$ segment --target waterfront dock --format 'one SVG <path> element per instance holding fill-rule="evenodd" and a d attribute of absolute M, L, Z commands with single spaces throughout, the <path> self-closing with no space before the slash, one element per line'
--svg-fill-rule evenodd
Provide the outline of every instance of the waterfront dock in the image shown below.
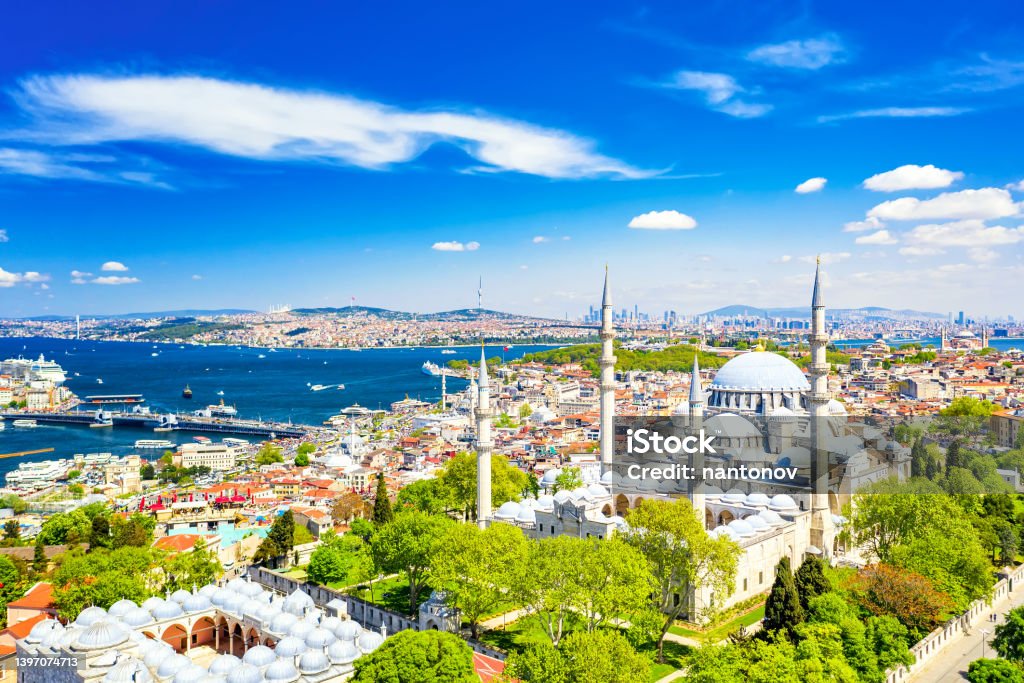
<path fill-rule="evenodd" d="M 108 421 L 115 427 L 130 427 L 147 429 L 166 427 L 176 431 L 227 434 L 241 434 L 269 438 L 295 438 L 305 436 L 314 426 L 224 418 L 210 418 L 170 414 L 166 415 L 91 411 L 39 412 L 1 411 L 0 416 L 10 419 L 31 419 L 40 424 L 73 425 L 87 426 Z"/>

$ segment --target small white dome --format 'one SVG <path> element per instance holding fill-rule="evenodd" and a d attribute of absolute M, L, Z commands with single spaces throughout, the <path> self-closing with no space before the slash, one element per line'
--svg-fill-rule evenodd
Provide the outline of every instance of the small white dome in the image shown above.
<path fill-rule="evenodd" d="M 127 640 L 128 635 L 125 629 L 117 623 L 107 620 L 101 620 L 92 624 L 79 633 L 75 641 L 75 648 L 81 650 L 109 649 Z"/>
<path fill-rule="evenodd" d="M 26 640 L 30 642 L 38 642 L 53 632 L 61 632 L 65 629 L 57 620 L 48 618 L 36 623 L 32 628 Z"/>
<path fill-rule="evenodd" d="M 568 491 L 563 489 L 554 494 L 553 499 L 554 503 L 563 504 L 568 501 L 572 498 L 572 494 Z"/>
<path fill-rule="evenodd" d="M 227 588 L 219 588 L 214 593 L 211 598 L 212 603 L 218 606 L 222 606 L 230 600 L 234 600 L 235 592 Z"/>
<path fill-rule="evenodd" d="M 110 668 L 102 679 L 103 683 L 150 683 L 153 679 L 151 674 L 144 664 L 134 657 L 128 656 L 126 657 L 119 657 L 115 664 Z"/>
<path fill-rule="evenodd" d="M 277 615 L 281 613 L 278 607 L 272 604 L 266 604 L 261 607 L 256 616 L 263 622 L 268 625 Z"/>
<path fill-rule="evenodd" d="M 263 673 L 264 680 L 268 682 L 272 681 L 281 682 L 295 681 L 298 677 L 299 673 L 292 662 L 285 659 L 278 659 L 269 665 Z"/>
<path fill-rule="evenodd" d="M 209 673 L 217 675 L 227 675 L 240 665 L 242 664 L 242 660 L 235 655 L 227 654 L 220 654 L 213 659 L 209 665 Z"/>
<path fill-rule="evenodd" d="M 74 622 L 77 626 L 88 627 L 108 617 L 106 611 L 97 606 L 91 606 L 82 611 L 77 617 Z"/>
<path fill-rule="evenodd" d="M 121 618 L 124 623 L 133 628 L 143 626 L 154 621 L 150 613 L 144 609 L 140 608 L 135 608 L 123 615 Z"/>
<path fill-rule="evenodd" d="M 779 512 L 797 511 L 798 507 L 792 498 L 785 494 L 777 494 L 770 500 L 769 509 Z"/>
<path fill-rule="evenodd" d="M 330 668 L 330 660 L 324 650 L 309 650 L 300 657 L 298 667 L 300 672 L 305 675 L 309 675 L 321 673 Z"/>
<path fill-rule="evenodd" d="M 175 655 L 173 648 L 168 644 L 160 642 L 158 647 L 152 649 L 144 655 L 144 662 L 150 669 L 157 669 L 163 661 Z"/>
<path fill-rule="evenodd" d="M 705 484 L 704 488 L 704 492 L 706 499 L 711 500 L 715 500 L 720 499 L 724 492 L 723 493 L 722 489 L 714 485 L 709 485 Z"/>
<path fill-rule="evenodd" d="M 212 600 L 213 595 L 217 592 L 218 588 L 215 584 L 207 584 L 200 588 L 198 592 L 202 595 Z"/>
<path fill-rule="evenodd" d="M 760 492 L 753 492 L 755 493 L 748 494 L 745 499 L 745 505 L 752 507 L 766 507 L 769 505 L 770 501 L 769 497 L 764 493 Z"/>
<path fill-rule="evenodd" d="M 155 608 L 152 612 L 154 619 L 159 620 L 171 619 L 180 616 L 184 613 L 181 607 L 178 603 L 171 601 L 166 601 Z"/>
<path fill-rule="evenodd" d="M 531 524 L 536 523 L 536 515 L 534 510 L 529 508 L 522 508 L 516 516 L 515 521 L 521 524 Z"/>
<path fill-rule="evenodd" d="M 153 597 L 149 598 L 142 603 L 141 607 L 146 610 L 151 612 L 158 606 L 164 603 L 164 599 L 157 596 Z"/>
<path fill-rule="evenodd" d="M 614 474 L 610 469 L 601 475 L 600 479 L 600 483 L 606 487 L 613 486 L 614 482 Z"/>
<path fill-rule="evenodd" d="M 320 627 L 335 633 L 336 629 L 341 625 L 342 621 L 340 618 L 333 616 L 325 617 L 320 621 Z"/>
<path fill-rule="evenodd" d="M 740 541 L 740 536 L 734 529 L 727 526 L 718 526 L 709 533 L 710 536 L 717 537 L 725 536 L 736 542 Z"/>
<path fill-rule="evenodd" d="M 192 613 L 211 609 L 212 604 L 208 598 L 197 593 L 198 594 L 190 594 L 189 596 L 182 605 L 185 612 Z"/>
<path fill-rule="evenodd" d="M 242 663 L 227 674 L 227 683 L 261 683 L 262 679 L 260 671 L 256 666 L 246 663 Z"/>
<path fill-rule="evenodd" d="M 287 634 L 297 637 L 304 641 L 307 635 L 316 629 L 316 626 L 308 621 L 303 620 L 295 622 L 289 629 Z"/>
<path fill-rule="evenodd" d="M 239 607 L 239 612 L 246 616 L 258 617 L 259 614 L 266 605 L 263 603 L 257 600 L 249 598 L 244 600 Z"/>
<path fill-rule="evenodd" d="M 361 634 L 362 630 L 361 626 L 355 621 L 350 619 L 342 620 L 340 625 L 333 630 L 340 640 L 346 641 L 353 641 Z"/>
<path fill-rule="evenodd" d="M 587 488 L 591 495 L 595 497 L 602 497 L 610 495 L 608 491 L 605 487 L 598 483 L 591 483 Z"/>
<path fill-rule="evenodd" d="M 237 577 L 229 581 L 226 585 L 228 589 L 235 592 L 240 592 L 246 584 L 246 581 L 239 577 Z"/>
<path fill-rule="evenodd" d="M 354 640 L 338 640 L 327 648 L 328 655 L 332 663 L 339 664 L 348 664 L 354 661 L 360 656 L 360 652 L 357 648 Z"/>
<path fill-rule="evenodd" d="M 520 504 L 514 501 L 509 501 L 502 504 L 494 514 L 495 519 L 508 520 L 513 520 L 519 513 L 521 507 Z"/>
<path fill-rule="evenodd" d="M 180 671 L 187 667 L 192 665 L 191 660 L 186 656 L 182 654 L 174 654 L 171 656 L 167 657 L 161 661 L 157 671 L 157 677 L 164 679 L 168 679 L 173 677 Z"/>
<path fill-rule="evenodd" d="M 183 589 L 179 589 L 171 593 L 170 600 L 179 604 L 183 604 L 188 598 L 191 594 L 187 591 Z"/>
<path fill-rule="evenodd" d="M 197 683 L 226 683 L 226 676 L 218 674 L 207 674 Z"/>
<path fill-rule="evenodd" d="M 729 504 L 738 505 L 743 504 L 746 499 L 746 494 L 741 490 L 737 488 L 732 488 L 721 497 L 722 502 Z"/>
<path fill-rule="evenodd" d="M 729 522 L 728 527 L 732 529 L 742 538 L 750 537 L 755 535 L 755 532 L 752 526 L 748 522 L 738 519 Z"/>
<path fill-rule="evenodd" d="M 129 599 L 121 599 L 114 603 L 109 609 L 108 614 L 114 617 L 120 617 L 132 610 L 137 608 L 138 606 L 135 602 Z"/>
<path fill-rule="evenodd" d="M 757 517 L 763 520 L 767 524 L 772 527 L 784 526 L 785 522 L 775 511 L 768 509 L 769 510 L 764 510 L 758 513 Z"/>
<path fill-rule="evenodd" d="M 557 468 L 553 468 L 545 471 L 540 481 L 541 487 L 548 488 L 552 486 L 556 483 L 557 477 L 561 474 L 561 470 Z"/>
<path fill-rule="evenodd" d="M 249 598 L 255 598 L 262 595 L 265 592 L 259 584 L 247 580 L 239 590 L 237 591 Z"/>
<path fill-rule="evenodd" d="M 554 501 L 554 497 L 550 495 L 545 494 L 540 496 L 539 496 L 536 502 L 536 509 L 549 511 L 553 509 Z"/>
<path fill-rule="evenodd" d="M 314 629 L 306 635 L 305 640 L 306 645 L 312 649 L 323 649 L 338 639 L 332 632 L 322 627 Z"/>
<path fill-rule="evenodd" d="M 757 515 L 752 515 L 744 519 L 754 530 L 757 533 L 771 529 L 767 522 Z"/>
<path fill-rule="evenodd" d="M 243 663 L 251 664 L 257 667 L 263 667 L 268 665 L 276 660 L 276 655 L 272 649 L 264 645 L 258 645 L 251 648 L 243 655 L 242 659 Z"/>
<path fill-rule="evenodd" d="M 298 622 L 298 618 L 292 614 L 282 612 L 274 617 L 269 627 L 274 633 L 283 634 L 287 634 L 292 626 Z"/>
<path fill-rule="evenodd" d="M 280 657 L 294 657 L 300 655 L 308 649 L 304 641 L 294 636 L 286 636 L 275 645 L 274 652 Z"/>
<path fill-rule="evenodd" d="M 175 674 L 173 679 L 173 683 L 197 683 L 208 675 L 208 670 L 196 664 L 192 664 L 182 669 Z"/>
<path fill-rule="evenodd" d="M 300 589 L 297 589 L 293 592 L 285 599 L 282 607 L 283 611 L 298 616 L 302 616 L 307 608 L 312 608 L 314 605 L 312 598 Z"/>
<path fill-rule="evenodd" d="M 384 639 L 381 634 L 373 631 L 365 631 L 358 637 L 357 644 L 359 650 L 366 654 L 372 652 L 382 644 Z"/>

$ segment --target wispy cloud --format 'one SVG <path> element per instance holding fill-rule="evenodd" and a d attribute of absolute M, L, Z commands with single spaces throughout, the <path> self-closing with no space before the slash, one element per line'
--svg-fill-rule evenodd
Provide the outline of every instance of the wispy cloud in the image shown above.
<path fill-rule="evenodd" d="M 782 43 L 762 45 L 746 54 L 748 60 L 778 67 L 808 70 L 816 70 L 833 63 L 844 60 L 845 49 L 839 38 L 834 35 L 826 35 L 816 38 L 801 40 L 790 40 Z"/>
<path fill-rule="evenodd" d="M 189 145 L 226 155 L 266 161 L 300 161 L 333 163 L 378 170 L 413 160 L 435 143 L 446 142 L 458 147 L 477 162 L 474 171 L 508 171 L 553 178 L 645 178 L 659 174 L 598 153 L 593 142 L 570 133 L 484 113 L 449 110 L 412 111 L 337 93 L 302 91 L 194 75 L 153 75 L 119 76 L 81 74 L 27 77 L 13 94 L 16 102 L 35 121 L 27 130 L 7 131 L 6 136 L 40 143 L 66 145 L 84 145 L 131 141 Z"/>
<path fill-rule="evenodd" d="M 895 244 L 899 241 L 892 236 L 888 230 L 882 229 L 868 235 L 864 235 L 856 238 L 855 243 L 859 245 L 890 245 Z"/>
<path fill-rule="evenodd" d="M 481 243 L 474 241 L 464 243 L 459 241 L 441 241 L 433 244 L 431 248 L 436 251 L 451 252 L 475 251 L 479 249 Z"/>
<path fill-rule="evenodd" d="M 104 276 L 95 278 L 91 282 L 92 284 L 113 286 L 135 284 L 140 282 L 139 278 L 122 276 Z"/>
<path fill-rule="evenodd" d="M 22 176 L 34 178 L 73 180 L 119 184 L 143 185 L 167 189 L 172 189 L 168 183 L 160 180 L 151 172 L 121 170 L 124 164 L 138 165 L 139 160 L 134 158 L 120 158 L 106 154 L 64 153 L 50 150 L 4 147 L 0 147 L 0 174 Z M 0 132 L 0 139 L 12 136 Z"/>
<path fill-rule="evenodd" d="M 50 280 L 50 276 L 45 274 L 34 271 L 28 271 L 20 273 L 7 271 L 0 267 L 0 288 L 7 288 L 12 287 L 18 284 L 31 284 L 44 283 Z"/>
<path fill-rule="evenodd" d="M 942 106 L 927 106 L 923 107 L 887 107 L 861 110 L 838 114 L 818 116 L 818 123 L 827 123 L 845 120 L 868 118 L 914 118 L 947 117 L 956 116 L 971 112 L 971 108 Z"/>
<path fill-rule="evenodd" d="M 962 247 L 973 248 L 1010 245 L 1024 242 L 1024 227 L 1010 228 L 1002 226 L 986 226 L 982 220 L 963 220 L 940 224 L 930 224 L 917 226 L 905 236 L 908 243 L 935 248 L 948 247 Z"/>
<path fill-rule="evenodd" d="M 0 229 L 0 243 L 4 243 L 9 242 L 9 237 L 7 231 L 4 229 Z"/>
<path fill-rule="evenodd" d="M 536 236 L 532 238 L 532 244 L 540 244 L 549 242 L 551 240 L 545 236 Z"/>
<path fill-rule="evenodd" d="M 827 265 L 841 262 L 850 258 L 851 252 L 823 252 L 823 253 L 812 255 L 801 256 L 800 259 L 803 263 L 814 264 L 819 258 L 822 264 Z"/>
<path fill-rule="evenodd" d="M 659 87 L 674 90 L 696 91 L 703 94 L 707 106 L 717 111 L 739 118 L 756 118 L 767 114 L 772 108 L 770 104 L 753 103 L 737 96 L 748 92 L 730 75 L 723 73 L 683 70 L 676 73 L 670 78 L 659 83 Z"/>

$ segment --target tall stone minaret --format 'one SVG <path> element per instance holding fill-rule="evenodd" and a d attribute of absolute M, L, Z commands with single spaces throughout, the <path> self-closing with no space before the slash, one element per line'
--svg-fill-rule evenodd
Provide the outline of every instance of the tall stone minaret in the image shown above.
<path fill-rule="evenodd" d="M 491 477 L 491 457 L 493 446 L 491 438 L 491 421 L 493 416 L 490 403 L 490 393 L 485 354 L 485 350 L 482 344 L 478 386 L 479 396 L 476 414 L 476 442 L 478 471 L 477 484 L 477 517 L 479 528 L 486 528 L 492 516 Z"/>
<path fill-rule="evenodd" d="M 482 285 L 482 276 L 480 276 L 477 293 L 478 295 L 478 304 L 477 308 L 479 312 L 483 310 L 482 303 L 482 296 L 483 292 Z"/>
<path fill-rule="evenodd" d="M 941 329 L 940 344 L 940 351 L 944 351 L 947 350 L 948 343 L 947 342 L 947 334 L 946 327 L 942 325 Z"/>
<path fill-rule="evenodd" d="M 689 410 L 691 433 L 698 434 L 703 429 L 704 393 L 702 389 L 698 356 L 700 350 L 696 350 L 694 355 L 688 404 Z M 705 463 L 704 454 L 698 451 L 688 456 L 689 464 L 693 469 L 693 477 L 690 488 L 690 501 L 702 525 L 706 523 L 705 484 L 703 477 L 703 471 Z"/>
<path fill-rule="evenodd" d="M 467 368 L 469 383 L 468 391 L 469 397 L 469 409 L 471 421 L 476 422 L 476 413 L 478 402 L 478 392 L 475 372 L 471 363 L 469 363 Z"/>
<path fill-rule="evenodd" d="M 825 327 L 825 307 L 823 302 L 819 258 L 816 267 L 811 309 L 812 323 L 810 338 L 811 362 L 809 366 L 811 390 L 807 400 L 811 423 L 811 509 L 813 513 L 811 524 L 813 544 L 819 547 L 825 555 L 831 555 L 834 532 L 834 527 L 828 501 L 829 455 L 825 439 L 825 425 L 830 397 L 828 386 L 829 365 L 826 356 L 826 349 L 829 337 Z"/>
<path fill-rule="evenodd" d="M 441 403 L 441 410 L 443 414 L 447 409 L 446 373 L 446 370 L 443 366 L 441 369 L 441 378 L 442 376 L 441 385 L 442 392 Z"/>
<path fill-rule="evenodd" d="M 983 326 L 982 331 L 981 344 L 981 348 L 985 348 L 989 346 L 989 341 L 988 330 L 987 326 Z"/>
<path fill-rule="evenodd" d="M 603 473 L 611 470 L 614 448 L 615 373 L 614 368 L 616 361 L 613 350 L 613 342 L 615 335 L 612 319 L 612 301 L 609 286 L 608 270 L 606 266 L 601 308 L 601 323 L 600 336 L 602 351 L 599 361 L 600 369 L 600 444 L 601 468 Z"/>

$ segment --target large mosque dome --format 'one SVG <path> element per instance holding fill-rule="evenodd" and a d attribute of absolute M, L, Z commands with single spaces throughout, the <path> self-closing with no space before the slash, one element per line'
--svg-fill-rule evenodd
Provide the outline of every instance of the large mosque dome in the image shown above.
<path fill-rule="evenodd" d="M 709 407 L 764 414 L 783 406 L 798 410 L 801 406 L 801 395 L 811 389 L 804 374 L 797 365 L 783 356 L 771 352 L 753 351 L 734 357 L 719 369 L 710 387 Z"/>

